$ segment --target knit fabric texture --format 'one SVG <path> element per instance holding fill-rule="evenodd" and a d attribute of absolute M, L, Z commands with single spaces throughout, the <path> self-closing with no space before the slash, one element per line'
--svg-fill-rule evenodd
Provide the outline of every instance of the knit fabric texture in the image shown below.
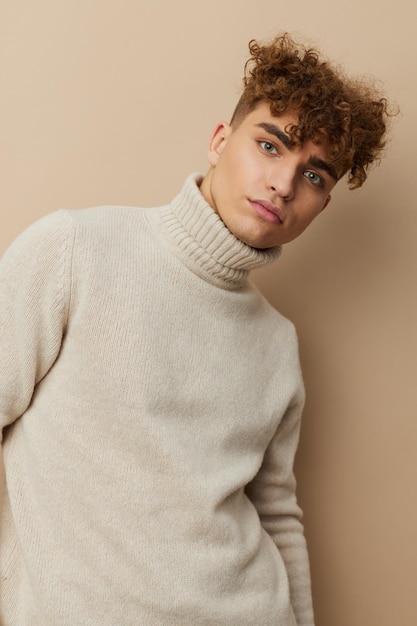
<path fill-rule="evenodd" d="M 6 481 L 3 491 L 0 520 L 0 624 L 6 626 L 313 626 L 308 558 L 296 495 L 293 468 L 304 396 L 296 335 L 292 324 L 271 307 L 249 279 L 249 271 L 277 259 L 280 250 L 256 251 L 234 237 L 199 192 L 199 175 L 191 175 L 171 204 L 158 208 L 106 207 L 52 213 L 27 229 L 6 252 L 0 264 L 0 413 Z"/>

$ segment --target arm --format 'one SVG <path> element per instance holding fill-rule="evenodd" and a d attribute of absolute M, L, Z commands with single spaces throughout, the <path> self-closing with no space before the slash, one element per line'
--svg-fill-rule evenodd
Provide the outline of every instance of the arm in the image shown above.
<path fill-rule="evenodd" d="M 56 359 L 60 349 L 67 316 L 71 255 L 73 243 L 73 230 L 67 212 L 60 211 L 38 221 L 21 235 L 6 252 L 0 263 L 0 425 L 1 431 L 22 415 L 30 403 L 35 386 L 46 374 Z"/>
<path fill-rule="evenodd" d="M 275 434 L 266 451 L 261 469 L 246 489 L 247 494 L 257 509 L 263 527 L 273 540 L 279 550 L 286 567 L 290 586 L 291 601 L 297 622 L 297 626 L 314 626 L 309 563 L 303 528 L 301 521 L 302 513 L 297 503 L 295 491 L 296 485 L 293 469 L 294 459 L 299 437 L 301 411 L 303 404 L 303 395 L 300 390 L 299 396 L 287 410 Z"/>

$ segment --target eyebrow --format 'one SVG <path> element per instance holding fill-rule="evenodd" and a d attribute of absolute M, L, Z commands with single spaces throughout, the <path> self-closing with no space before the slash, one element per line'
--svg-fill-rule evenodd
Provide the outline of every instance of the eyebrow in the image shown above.
<path fill-rule="evenodd" d="M 274 124 L 270 123 L 263 122 L 265 123 L 260 123 L 256 125 L 256 126 L 261 128 L 270 134 L 278 138 L 289 150 L 293 150 L 293 146 L 290 137 L 282 130 Z"/>
<path fill-rule="evenodd" d="M 311 165 L 328 173 L 330 177 L 334 179 L 337 182 L 339 179 L 336 169 L 329 163 L 325 161 L 320 158 L 313 156 L 311 156 L 308 161 Z"/>
<path fill-rule="evenodd" d="M 288 150 L 293 150 L 294 146 L 289 136 L 284 131 L 274 124 L 265 122 L 263 122 L 256 125 L 280 140 Z M 337 181 L 339 178 L 335 168 L 331 164 L 316 156 L 311 156 L 308 161 L 311 165 L 320 169 L 328 173 L 330 177 Z"/>

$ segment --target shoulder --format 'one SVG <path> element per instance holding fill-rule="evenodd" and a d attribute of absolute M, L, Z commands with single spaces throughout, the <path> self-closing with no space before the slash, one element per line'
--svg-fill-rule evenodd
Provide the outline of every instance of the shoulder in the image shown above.
<path fill-rule="evenodd" d="M 150 210 L 132 207 L 114 206 L 98 206 L 90 208 L 74 210 L 62 209 L 53 212 L 37 220 L 20 233 L 5 251 L 1 259 L 1 266 L 5 272 L 14 271 L 20 267 L 32 268 L 41 272 L 51 270 L 58 263 L 70 263 L 73 255 L 83 249 L 96 250 L 102 253 L 115 247 L 119 249 L 128 243 L 129 238 L 137 238 L 137 233 L 144 229 L 146 222 L 145 213 Z"/>
<path fill-rule="evenodd" d="M 65 256 L 65 254 L 71 247 L 74 235 L 74 227 L 71 219 L 68 213 L 64 210 L 60 210 L 49 214 L 39 219 L 26 228 L 12 243 L 5 252 L 2 258 L 2 265 L 8 264 L 19 265 L 26 260 L 30 264 L 35 265 L 44 259 L 46 263 L 51 262 L 52 258 Z"/>
<path fill-rule="evenodd" d="M 255 286 L 255 289 L 258 294 L 258 307 L 255 318 L 255 324 L 253 335 L 256 339 L 256 347 L 258 354 L 262 355 L 262 362 L 269 364 L 271 371 L 280 372 L 285 371 L 291 374 L 294 379 L 301 380 L 301 370 L 299 354 L 299 343 L 296 328 L 292 321 L 287 318 L 271 305 Z"/>
<path fill-rule="evenodd" d="M 124 206 L 97 206 L 89 208 L 67 211 L 68 215 L 74 226 L 77 244 L 81 245 L 83 244 L 102 246 L 107 246 L 110 252 L 112 247 L 127 244 L 130 240 L 135 239 L 143 232 L 148 230 L 148 214 L 152 209 Z"/>
<path fill-rule="evenodd" d="M 267 299 L 255 285 L 251 284 L 257 299 L 258 315 L 259 324 L 263 327 L 264 331 L 270 336 L 271 340 L 277 339 L 281 341 L 285 338 L 291 343 L 298 347 L 298 341 L 296 329 L 293 322 L 273 307 Z"/>
<path fill-rule="evenodd" d="M 10 318 L 18 319 L 23 323 L 24 318 L 31 319 L 33 324 L 38 323 L 38 329 L 47 327 L 58 328 L 57 318 L 62 321 L 66 318 L 67 304 L 69 300 L 74 232 L 72 221 L 65 211 L 61 210 L 50 214 L 36 221 L 22 232 L 9 247 L 4 254 L 0 263 L 0 317 L 5 316 L 6 322 L 1 323 L 10 325 Z"/>

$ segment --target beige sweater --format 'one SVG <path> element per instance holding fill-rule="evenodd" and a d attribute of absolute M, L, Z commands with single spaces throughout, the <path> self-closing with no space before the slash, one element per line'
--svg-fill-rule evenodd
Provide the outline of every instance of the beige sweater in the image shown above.
<path fill-rule="evenodd" d="M 280 250 L 257 252 L 233 237 L 201 195 L 193 176 L 169 206 L 149 209 L 107 207 L 53 213 L 26 230 L 9 249 L 0 264 L 0 408 L 6 480 L 1 511 L 1 541 L 0 622 L 2 626 L 305 626 L 313 625 L 308 563 L 293 474 L 293 463 L 304 395 L 293 326 L 271 307 L 248 279 L 248 271 L 276 258 Z"/>

